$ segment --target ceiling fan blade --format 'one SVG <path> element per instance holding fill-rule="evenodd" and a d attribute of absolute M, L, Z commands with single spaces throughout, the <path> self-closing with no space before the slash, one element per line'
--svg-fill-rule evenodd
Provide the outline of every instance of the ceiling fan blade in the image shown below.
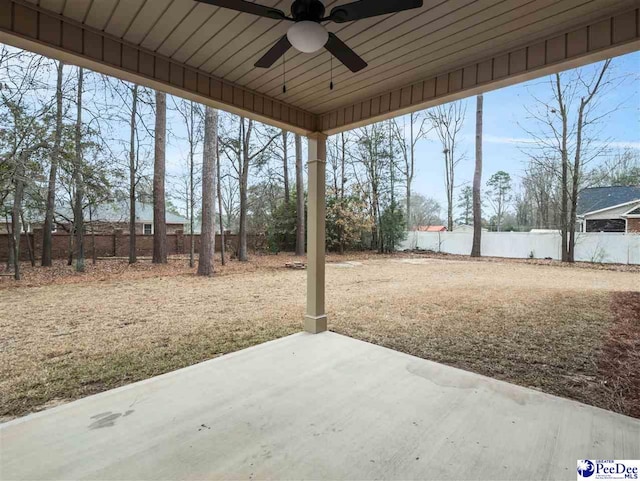
<path fill-rule="evenodd" d="M 283 11 L 273 8 L 243 0 L 197 0 L 197 1 L 208 4 L 241 12 L 279 20 L 290 20 Z"/>
<path fill-rule="evenodd" d="M 285 35 L 277 42 L 255 63 L 255 67 L 262 68 L 269 68 L 281 57 L 289 50 L 292 46 L 287 37 L 287 35 Z"/>
<path fill-rule="evenodd" d="M 367 67 L 367 63 L 333 33 L 329 33 L 329 38 L 325 46 L 326 49 L 341 62 L 354 73 L 355 73 Z"/>
<path fill-rule="evenodd" d="M 339 23 L 348 22 L 356 20 L 418 8 L 423 7 L 423 0 L 396 0 L 392 1 L 386 0 L 359 0 L 359 1 L 337 6 L 332 9 L 330 15 L 325 19 Z"/>

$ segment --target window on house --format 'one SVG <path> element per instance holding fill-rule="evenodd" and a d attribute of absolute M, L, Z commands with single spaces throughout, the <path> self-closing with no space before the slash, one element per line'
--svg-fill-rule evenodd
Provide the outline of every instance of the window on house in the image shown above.
<path fill-rule="evenodd" d="M 144 235 L 151 235 L 152 233 L 152 224 L 144 224 L 143 229 L 143 231 Z"/>
<path fill-rule="evenodd" d="M 601 219 L 596 220 L 587 220 L 586 225 L 586 232 L 619 232 L 624 233 L 626 229 L 626 224 L 624 219 Z"/>

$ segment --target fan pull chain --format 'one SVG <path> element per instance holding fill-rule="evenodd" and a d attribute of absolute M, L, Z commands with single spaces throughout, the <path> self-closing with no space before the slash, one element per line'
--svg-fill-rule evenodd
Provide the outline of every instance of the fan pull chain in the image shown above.
<path fill-rule="evenodd" d="M 334 55 L 330 54 L 330 90 L 333 90 L 334 86 L 333 81 L 333 73 L 332 62 L 333 56 Z"/>
<path fill-rule="evenodd" d="M 286 92 L 286 70 L 285 55 L 283 55 L 283 88 L 282 86 L 283 94 L 287 93 Z"/>

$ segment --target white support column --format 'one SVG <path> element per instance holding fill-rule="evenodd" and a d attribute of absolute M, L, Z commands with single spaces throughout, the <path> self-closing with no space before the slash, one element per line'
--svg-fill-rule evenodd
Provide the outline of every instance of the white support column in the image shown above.
<path fill-rule="evenodd" d="M 325 184 L 326 158 L 326 135 L 318 133 L 308 135 L 308 192 L 307 225 L 307 302 L 305 321 L 305 331 L 312 333 L 319 333 L 327 330 L 327 318 L 325 310 L 325 215 L 326 211 Z"/>

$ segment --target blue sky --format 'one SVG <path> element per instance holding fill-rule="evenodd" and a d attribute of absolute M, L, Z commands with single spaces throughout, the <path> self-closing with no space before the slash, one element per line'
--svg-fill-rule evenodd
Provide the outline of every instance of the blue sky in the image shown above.
<path fill-rule="evenodd" d="M 548 76 L 517 85 L 486 93 L 484 99 L 483 185 L 495 171 L 503 170 L 510 173 L 514 181 L 518 182 L 528 161 L 526 154 L 522 152 L 527 135 L 525 131 L 534 127 L 526 108 L 534 105 L 534 97 L 545 98 L 549 96 Z M 612 78 L 625 78 L 616 90 L 607 94 L 602 103 L 602 110 L 606 111 L 621 104 L 621 108 L 603 120 L 598 138 L 603 141 L 610 141 L 613 148 L 629 146 L 640 150 L 640 53 L 636 52 L 614 59 L 612 63 Z M 442 207 L 446 209 L 446 197 L 444 183 L 444 163 L 439 142 L 433 137 L 418 144 L 417 170 L 413 191 L 437 199 Z M 475 121 L 476 99 L 466 99 L 467 109 L 460 147 L 465 156 L 458 166 L 456 173 L 456 186 L 463 186 L 472 182 L 475 159 Z M 594 69 L 595 65 L 582 68 Z"/>

